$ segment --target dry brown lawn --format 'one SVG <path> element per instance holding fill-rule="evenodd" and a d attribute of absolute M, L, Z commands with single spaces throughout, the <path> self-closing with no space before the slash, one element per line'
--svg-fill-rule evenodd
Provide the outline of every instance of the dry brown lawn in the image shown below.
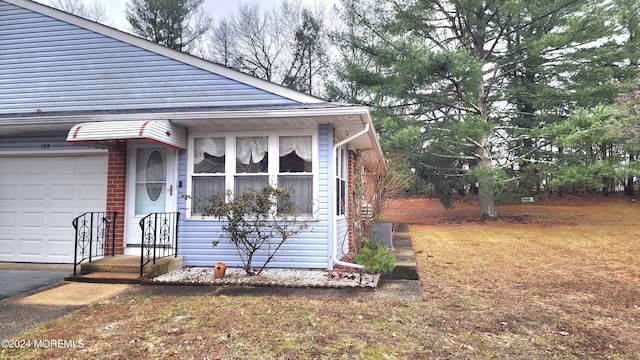
<path fill-rule="evenodd" d="M 430 198 L 396 199 L 388 208 L 387 219 L 409 223 L 423 290 L 423 302 L 235 296 L 201 296 L 181 297 L 128 295 L 88 307 L 23 335 L 23 339 L 82 339 L 83 349 L 0 350 L 0 358 L 35 359 L 77 358 L 88 359 L 172 358 L 181 359 L 598 359 L 640 359 L 640 204 L 623 199 L 608 201 L 567 201 L 563 199 L 541 203 L 498 207 L 501 220 L 478 224 L 474 203 L 459 202 L 456 210 L 446 211 Z"/>

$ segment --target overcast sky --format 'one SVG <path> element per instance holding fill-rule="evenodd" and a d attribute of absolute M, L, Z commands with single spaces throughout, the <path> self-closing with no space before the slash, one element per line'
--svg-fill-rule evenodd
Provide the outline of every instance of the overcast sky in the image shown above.
<path fill-rule="evenodd" d="M 283 1 L 281 0 L 205 0 L 203 6 L 204 10 L 215 19 L 219 19 L 228 15 L 236 11 L 239 4 L 258 3 L 261 8 L 270 9 Z M 103 4 L 107 12 L 107 16 L 109 20 L 106 24 L 122 30 L 127 30 L 128 24 L 123 13 L 126 7 L 127 0 L 97 0 Z M 317 4 L 323 4 L 328 7 L 339 3 L 339 0 L 301 0 L 302 3 L 311 7 Z M 38 2 L 50 5 L 50 0 L 35 0 Z M 92 4 L 95 0 L 82 0 L 88 4 Z"/>

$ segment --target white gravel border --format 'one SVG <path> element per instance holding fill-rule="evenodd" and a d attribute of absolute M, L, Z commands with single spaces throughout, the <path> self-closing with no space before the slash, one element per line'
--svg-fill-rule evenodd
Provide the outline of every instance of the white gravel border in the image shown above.
<path fill-rule="evenodd" d="M 243 269 L 227 267 L 224 278 L 215 280 L 213 267 L 185 267 L 185 268 L 161 275 L 152 279 L 151 283 L 167 284 L 226 285 L 267 286 L 298 287 L 357 288 L 355 287 L 376 288 L 380 275 L 376 274 L 306 269 L 296 269 L 268 268 L 263 270 L 259 276 L 248 276 Z"/>

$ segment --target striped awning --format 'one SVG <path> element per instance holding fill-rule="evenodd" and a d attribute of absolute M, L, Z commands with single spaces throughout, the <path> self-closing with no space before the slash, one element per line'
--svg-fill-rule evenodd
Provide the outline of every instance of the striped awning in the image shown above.
<path fill-rule="evenodd" d="M 80 123 L 72 127 L 68 134 L 67 139 L 68 142 L 98 146 L 102 143 L 107 143 L 127 141 L 142 140 L 158 143 L 165 146 L 181 149 L 186 149 L 186 133 L 185 129 L 174 124 L 167 120 L 138 120 L 134 121 L 113 121 Z"/>

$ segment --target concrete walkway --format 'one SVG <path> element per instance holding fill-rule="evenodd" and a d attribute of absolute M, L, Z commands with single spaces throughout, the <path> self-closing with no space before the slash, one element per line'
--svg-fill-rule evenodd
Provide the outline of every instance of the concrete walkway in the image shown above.
<path fill-rule="evenodd" d="M 54 320 L 90 304 L 112 298 L 129 290 L 129 285 L 117 284 L 94 284 L 59 282 L 51 286 L 28 292 L 0 301 L 0 339 L 11 339 L 43 323 Z"/>
<path fill-rule="evenodd" d="M 63 278 L 73 273 L 73 266 L 65 264 L 0 263 L 0 339 L 10 339 L 37 326 L 42 323 L 54 320 L 94 302 L 110 298 L 129 289 L 122 285 L 102 284 L 82 284 L 65 282 Z"/>

